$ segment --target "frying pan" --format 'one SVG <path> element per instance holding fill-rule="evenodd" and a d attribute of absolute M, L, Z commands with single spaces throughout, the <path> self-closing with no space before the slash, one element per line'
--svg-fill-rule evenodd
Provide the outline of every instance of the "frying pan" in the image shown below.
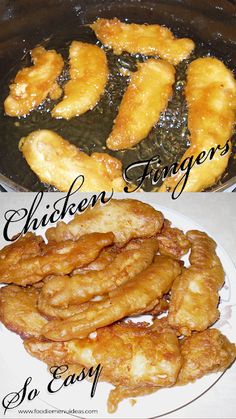
<path fill-rule="evenodd" d="M 104 151 L 105 140 L 110 132 L 124 91 L 127 85 L 127 79 L 121 76 L 119 71 L 122 66 L 135 71 L 137 61 L 141 61 L 145 58 L 141 56 L 132 57 L 127 54 L 117 57 L 107 51 L 111 75 L 104 95 L 95 109 L 69 121 L 51 119 L 49 112 L 52 105 L 47 101 L 38 109 L 25 118 L 18 119 L 4 116 L 3 102 L 8 93 L 8 85 L 19 69 L 30 64 L 29 51 L 38 44 L 61 51 L 66 63 L 68 56 L 68 46 L 73 39 L 94 43 L 98 43 L 95 35 L 86 24 L 92 22 L 98 17 L 116 18 L 138 23 L 156 23 L 167 25 L 177 37 L 191 37 L 196 42 L 196 49 L 189 59 L 179 64 L 173 98 L 159 122 L 153 129 L 147 138 L 131 150 L 114 152 L 107 151 L 122 160 L 123 168 L 134 162 L 148 159 L 159 153 L 164 166 L 177 161 L 188 147 L 187 112 L 183 91 L 186 67 L 193 59 L 200 56 L 213 55 L 220 59 L 234 72 L 236 65 L 236 0 L 114 0 L 36 0 L 1 0 L 0 5 L 0 167 L 0 180 L 15 190 L 24 191 L 54 190 L 49 185 L 43 184 L 31 170 L 18 149 L 19 138 L 38 128 L 52 129 L 90 155 L 94 151 Z M 233 152 L 227 169 L 218 184 L 211 188 L 212 191 L 222 191 L 236 182 L 236 137 L 233 136 Z M 59 82 L 63 84 L 68 79 L 68 66 L 67 63 Z M 148 180 L 143 188 L 147 191 L 152 190 Z"/>

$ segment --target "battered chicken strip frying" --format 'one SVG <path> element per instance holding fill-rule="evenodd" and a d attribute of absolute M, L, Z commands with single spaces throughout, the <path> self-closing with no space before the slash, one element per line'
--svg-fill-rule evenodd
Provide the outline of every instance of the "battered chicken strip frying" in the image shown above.
<path fill-rule="evenodd" d="M 190 337 L 184 339 L 181 345 L 181 353 L 183 357 L 183 363 L 176 385 L 182 385 L 191 382 L 207 374 L 214 372 L 223 371 L 229 367 L 236 357 L 236 344 L 230 343 L 228 339 L 216 329 L 209 329 L 199 333 L 194 334 Z"/>
<path fill-rule="evenodd" d="M 39 254 L 31 256 L 25 258 L 24 255 L 13 262 L 10 253 L 11 244 L 8 247 L 8 255 L 2 261 L 0 267 L 0 281 L 6 283 L 12 283 L 25 286 L 26 285 L 38 282 L 48 275 L 56 274 L 60 275 L 67 274 L 77 267 L 85 265 L 96 258 L 101 250 L 103 248 L 112 244 L 114 238 L 113 233 L 109 233 L 103 234 L 97 232 L 82 236 L 78 241 L 73 241 L 69 240 L 57 243 L 58 242 L 51 242 L 48 244 L 43 243 Z M 15 248 L 13 244 L 13 252 L 15 252 Z M 4 248 L 2 252 L 6 252 Z"/>
<path fill-rule="evenodd" d="M 154 59 L 150 59 L 145 62 L 138 65 L 138 70 L 132 74 L 130 82 L 121 102 L 117 116 L 111 133 L 107 141 L 107 148 L 114 150 L 127 149 L 137 144 L 146 137 L 154 125 L 158 122 L 160 115 L 165 109 L 172 94 L 172 86 L 175 80 L 175 70 L 172 65 L 165 61 Z"/>
<path fill-rule="evenodd" d="M 23 338 L 33 337 L 37 337 L 41 336 L 41 328 L 48 322 L 39 312 L 37 308 L 37 299 L 39 294 L 39 290 L 32 288 L 24 288 L 14 285 L 11 285 L 0 288 L 0 320 L 7 328 L 18 334 Z"/>
<path fill-rule="evenodd" d="M 116 245 L 123 246 L 132 239 L 139 238 L 145 238 L 155 236 L 162 228 L 164 218 L 161 212 L 157 211 L 151 206 L 140 201 L 132 199 L 118 200 L 112 199 L 108 204 L 100 206 L 96 205 L 94 208 L 90 208 L 81 214 L 75 215 L 74 219 L 67 224 L 63 222 L 58 223 L 56 227 L 50 228 L 46 231 L 46 236 L 49 241 L 60 241 L 69 239 L 73 240 L 77 240 L 81 235 L 93 232 L 107 232 L 112 231 L 115 237 L 114 241 Z"/>
<path fill-rule="evenodd" d="M 42 47 L 36 47 L 31 52 L 32 61 L 34 65 L 28 68 L 24 68 L 18 72 L 13 83 L 10 86 L 10 93 L 4 103 L 5 113 L 10 116 L 21 116 L 26 115 L 31 111 L 39 106 L 52 91 L 55 97 L 56 81 L 62 70 L 64 63 L 61 55 L 54 50 L 47 50 Z"/>
<path fill-rule="evenodd" d="M 54 132 L 49 130 L 39 130 L 31 133 L 26 137 L 20 139 L 19 148 L 33 172 L 39 177 L 41 181 L 52 185 L 61 191 L 68 191 L 75 179 L 80 176 L 79 180 L 74 185 L 74 190 L 80 186 L 80 192 L 89 192 L 112 191 L 122 192 L 125 186 L 125 183 L 122 176 L 122 165 L 119 160 L 105 153 L 93 153 L 89 156 L 67 141 Z M 81 176 L 84 176 L 84 182 L 81 186 L 82 181 Z"/>
<path fill-rule="evenodd" d="M 73 41 L 69 49 L 70 67 L 69 73 L 70 75 L 70 79 L 64 87 L 65 94 L 62 101 L 54 107 L 51 113 L 53 117 L 69 119 L 75 116 L 78 116 L 95 107 L 104 91 L 108 78 L 108 66 L 105 52 L 102 49 L 95 45 L 76 41 Z"/>
<path fill-rule="evenodd" d="M 130 322 L 112 325 L 98 330 L 95 336 L 82 339 L 74 339 L 67 342 L 43 342 L 37 339 L 30 339 L 25 342 L 25 348 L 32 355 L 48 363 L 56 362 L 60 365 L 64 364 L 80 364 L 87 368 L 101 363 L 102 369 L 101 379 L 110 382 L 115 385 L 138 386 L 150 386 L 165 387 L 173 385 L 176 381 L 182 363 L 178 340 L 173 333 L 158 333 L 144 326 L 135 324 Z"/>
<path fill-rule="evenodd" d="M 190 241 L 192 245 L 190 260 L 191 266 L 183 271 L 183 272 L 174 282 L 172 288 L 168 319 L 171 326 L 178 329 L 184 335 L 188 335 L 193 331 L 203 331 L 217 320 L 219 316 L 219 311 L 217 308 L 219 301 L 219 296 L 218 292 L 224 282 L 224 272 L 220 260 L 216 254 L 216 243 L 203 232 L 193 230 L 186 233 L 187 237 Z"/>
<path fill-rule="evenodd" d="M 157 55 L 175 65 L 188 57 L 194 48 L 194 43 L 191 39 L 185 38 L 179 39 L 175 38 L 170 30 L 166 27 L 155 24 L 156 25 L 138 24 L 129 24 L 121 22 L 116 18 L 114 19 L 99 19 L 90 26 L 95 32 L 98 39 L 107 47 L 112 48 L 115 54 L 120 55 L 124 50 L 132 54 L 140 53 L 146 55 Z"/>
<path fill-rule="evenodd" d="M 198 156 L 204 151 L 208 154 L 199 158 L 200 164 L 195 164 L 191 169 L 184 191 L 201 191 L 211 186 L 216 183 L 223 173 L 227 166 L 230 155 L 231 145 L 229 141 L 229 151 L 223 154 L 222 150 L 227 142 L 232 137 L 235 119 L 236 103 L 236 82 L 230 70 L 228 70 L 224 64 L 216 58 L 208 57 L 197 59 L 189 65 L 187 73 L 187 85 L 185 90 L 188 107 L 188 126 L 191 136 L 190 138 L 191 144 L 181 159 L 180 164 L 185 160 L 192 157 L 195 161 Z M 159 189 L 159 191 L 180 191 L 183 186 L 183 172 L 178 172 L 177 174 L 167 178 Z M 218 146 L 221 147 L 210 160 L 209 150 Z"/>
<path fill-rule="evenodd" d="M 85 337 L 97 329 L 108 325 L 125 317 L 138 314 L 148 310 L 149 311 L 157 304 L 163 295 L 168 292 L 175 278 L 180 274 L 181 270 L 179 263 L 173 259 L 166 256 L 156 256 L 155 261 L 148 267 L 129 281 L 113 290 L 101 301 L 90 302 L 88 308 L 81 313 L 73 316 L 63 321 L 51 321 L 43 330 L 43 334 L 46 338 L 57 341 L 64 341 L 76 338 Z"/>
<path fill-rule="evenodd" d="M 158 249 L 157 241 L 154 239 L 147 239 L 133 245 L 134 248 L 130 250 L 125 250 L 116 256 L 113 262 L 109 265 L 109 269 L 106 268 L 100 271 L 92 271 L 71 276 L 56 276 L 46 283 L 42 289 L 41 298 L 45 298 L 51 306 L 66 308 L 72 304 L 77 304 L 86 302 L 98 295 L 100 296 L 107 293 L 115 288 L 131 279 L 151 264 Z"/>
<path fill-rule="evenodd" d="M 179 260 L 183 255 L 187 253 L 190 248 L 191 244 L 184 233 L 180 229 L 171 227 L 171 222 L 165 219 L 161 232 L 157 234 L 157 238 L 159 249 L 160 254 L 171 256 Z"/>

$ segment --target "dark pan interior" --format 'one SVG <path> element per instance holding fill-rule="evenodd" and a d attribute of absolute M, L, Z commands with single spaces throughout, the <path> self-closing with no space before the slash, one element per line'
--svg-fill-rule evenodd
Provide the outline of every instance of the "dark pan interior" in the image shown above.
<path fill-rule="evenodd" d="M 3 102 L 8 93 L 8 85 L 20 68 L 30 64 L 29 50 L 39 44 L 55 49 L 62 54 L 67 63 L 69 43 L 74 39 L 93 43 L 98 42 L 92 31 L 84 25 L 93 21 L 98 17 L 115 17 L 132 22 L 143 23 L 158 23 L 166 25 L 178 36 L 189 36 L 196 42 L 196 49 L 189 59 L 179 64 L 173 96 L 166 111 L 146 139 L 130 150 L 115 152 L 107 151 L 122 160 L 123 168 L 130 164 L 139 160 L 145 160 L 159 154 L 162 162 L 162 166 L 169 165 L 179 159 L 188 146 L 187 111 L 183 93 L 186 67 L 194 59 L 201 56 L 212 55 L 220 59 L 234 71 L 236 67 L 236 8 L 234 0 L 214 1 L 177 0 L 161 1 L 91 1 L 57 0 L 45 1 L 20 0 L 16 1 L 0 1 L 0 79 L 1 86 L 0 103 L 0 172 L 4 181 L 18 190 L 53 190 L 49 186 L 41 183 L 28 166 L 18 148 L 19 139 L 34 130 L 41 128 L 52 129 L 90 155 L 94 151 L 104 152 L 105 141 L 111 131 L 113 120 L 117 113 L 119 104 L 127 84 L 127 78 L 120 75 L 120 68 L 135 69 L 137 61 L 143 61 L 146 57 L 126 54 L 118 57 L 108 50 L 110 76 L 106 91 L 98 105 L 91 111 L 70 121 L 51 119 L 49 111 L 56 102 L 47 101 L 25 118 L 12 118 L 4 115 Z M 230 184 L 236 175 L 236 161 L 234 157 L 236 148 L 236 137 L 234 136 L 234 150 L 227 170 L 218 184 L 211 190 L 216 190 Z M 59 81 L 63 85 L 68 76 L 68 68 L 67 64 Z M 152 190 L 148 180 L 145 184 L 145 190 Z M 134 178 L 138 177 L 138 171 L 135 171 Z"/>

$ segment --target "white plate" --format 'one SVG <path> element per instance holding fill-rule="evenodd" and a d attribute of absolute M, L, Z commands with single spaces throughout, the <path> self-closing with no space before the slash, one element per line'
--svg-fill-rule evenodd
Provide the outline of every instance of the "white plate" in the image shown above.
<path fill-rule="evenodd" d="M 0 417 L 15 418 L 55 418 L 75 417 L 103 419 L 107 418 L 122 419 L 143 419 L 160 417 L 183 408 L 210 390 L 223 374 L 212 374 L 186 386 L 166 389 L 161 390 L 151 395 L 137 398 L 137 403 L 132 407 L 127 398 L 120 404 L 116 413 L 111 415 L 107 413 L 106 403 L 109 392 L 113 387 L 107 383 L 99 382 L 94 398 L 90 398 L 91 383 L 84 381 L 62 389 L 56 393 L 50 395 L 47 391 L 47 386 L 52 377 L 47 371 L 46 365 L 27 354 L 23 347 L 21 339 L 17 335 L 7 330 L 1 323 L 0 328 L 0 355 L 1 359 L 0 370 L 1 382 L 0 393 L 1 401 L 6 394 L 21 389 L 27 377 L 33 377 L 29 389 L 37 388 L 41 393 L 32 401 L 25 400 L 19 407 L 9 411 L 3 416 L 2 406 Z M 220 294 L 221 298 L 220 307 L 221 317 L 215 326 L 219 328 L 230 340 L 234 341 L 233 328 L 236 328 L 236 290 L 235 275 L 236 271 L 232 261 L 221 245 L 217 242 L 217 253 L 221 260 L 226 274 L 225 284 Z M 162 206 L 152 204 L 156 209 L 162 211 L 166 218 L 172 221 L 173 225 L 185 231 L 192 229 L 207 231 L 192 220 L 177 212 Z M 49 414 L 46 410 L 59 409 L 67 411 L 74 409 L 78 411 L 73 414 L 59 413 Z M 32 412 L 18 413 L 18 409 L 23 411 L 29 408 Z M 38 230 L 36 234 L 42 234 L 44 230 Z M 90 410 L 87 414 L 80 411 Z M 5 244 L 2 238 L 1 247 Z M 92 410 L 99 411 L 91 414 Z M 62 383 L 58 380 L 58 386 Z"/>

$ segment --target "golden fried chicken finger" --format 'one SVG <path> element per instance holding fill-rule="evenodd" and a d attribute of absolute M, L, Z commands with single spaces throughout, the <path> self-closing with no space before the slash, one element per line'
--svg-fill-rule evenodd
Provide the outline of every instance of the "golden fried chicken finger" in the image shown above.
<path fill-rule="evenodd" d="M 151 264 L 158 249 L 157 242 L 155 239 L 147 239 L 136 243 L 136 248 L 125 250 L 117 255 L 114 260 L 109 266 L 108 270 L 106 266 L 102 271 L 91 271 L 86 273 L 69 276 L 56 276 L 46 283 L 42 289 L 41 294 L 41 298 L 45 298 L 51 306 L 66 308 L 72 304 L 79 304 L 88 301 L 97 295 L 102 295 L 107 293 L 118 286 L 126 282 L 145 269 L 149 265 Z"/>
<path fill-rule="evenodd" d="M 75 215 L 74 219 L 67 224 L 63 222 L 58 223 L 56 227 L 49 228 L 46 233 L 47 239 L 58 241 L 69 239 L 75 240 L 79 238 L 81 235 L 93 232 L 107 232 L 112 231 L 115 237 L 115 244 L 122 246 L 126 243 L 135 238 L 145 238 L 155 236 L 162 228 L 164 218 L 161 212 L 157 211 L 149 205 L 137 200 L 131 199 L 118 200 L 112 199 L 110 202 L 102 206 L 97 205 L 93 208 L 89 208 L 82 214 Z"/>
<path fill-rule="evenodd" d="M 39 291 L 33 288 L 24 288 L 13 285 L 0 288 L 0 320 L 7 328 L 20 335 L 22 338 L 37 337 L 41 336 L 41 328 L 48 322 L 39 312 L 37 308 L 37 300 L 39 293 Z"/>
<path fill-rule="evenodd" d="M 214 240 L 205 233 L 197 230 L 189 230 L 186 235 L 191 244 L 191 252 L 189 258 L 190 264 L 202 268 L 207 268 L 211 269 L 215 267 L 219 267 L 219 272 L 222 273 L 223 269 L 219 258 L 216 253 L 216 244 Z M 220 280 L 221 284 L 221 278 Z"/>
<path fill-rule="evenodd" d="M 180 371 L 176 385 L 182 385 L 196 380 L 207 374 L 214 372 L 223 371 L 229 367 L 236 357 L 236 345 L 232 343 L 217 329 L 209 329 L 202 332 L 193 334 L 189 337 L 183 340 L 181 344 L 181 353 L 183 357 L 183 364 Z"/>
<path fill-rule="evenodd" d="M 32 355 L 48 363 L 55 361 L 60 363 L 79 364 L 88 368 L 100 363 L 103 368 L 101 378 L 116 385 L 138 386 L 145 385 L 156 386 L 161 387 L 173 385 L 176 381 L 182 362 L 181 361 L 180 349 L 178 340 L 173 333 L 158 333 L 141 324 L 137 325 L 132 322 L 116 324 L 100 329 L 96 332 L 96 336 L 89 337 L 82 339 L 74 339 L 67 342 L 43 342 L 37 339 L 30 339 L 25 342 L 25 348 Z"/>
<path fill-rule="evenodd" d="M 209 329 L 203 332 L 196 333 L 180 342 L 181 352 L 183 362 L 178 376 L 177 381 L 174 385 L 183 385 L 196 380 L 207 374 L 215 372 L 223 371 L 229 367 L 236 357 L 236 345 L 232 343 L 217 329 Z M 119 386 L 110 392 L 108 403 L 108 411 L 111 413 L 115 412 L 119 404 L 124 398 L 142 396 L 140 395 L 150 394 L 158 390 L 156 387 L 147 386 L 145 387 L 140 386 L 134 388 L 127 386 Z M 160 333 L 167 333 L 168 329 L 159 330 Z"/>
<path fill-rule="evenodd" d="M 24 286 L 38 282 L 45 277 L 52 274 L 57 275 L 67 274 L 77 267 L 85 265 L 96 258 L 101 250 L 103 248 L 112 244 L 114 238 L 113 233 L 93 233 L 83 236 L 77 241 L 68 240 L 63 242 L 51 242 L 48 244 L 43 244 L 40 255 L 38 255 L 26 258 L 23 257 L 15 263 L 13 262 L 10 266 L 6 258 L 0 265 L 0 281 L 6 283 L 13 283 Z"/>
<path fill-rule="evenodd" d="M 210 329 L 203 332 L 197 333 L 188 338 L 184 339 L 181 344 L 181 354 L 183 362 L 178 376 L 177 381 L 174 385 L 183 385 L 196 380 L 207 374 L 215 372 L 224 371 L 236 359 L 236 348 L 235 344 L 229 342 L 227 338 L 216 329 Z M 108 400 L 108 409 L 109 413 L 114 413 L 122 400 L 129 397 L 136 397 L 152 393 L 158 390 L 158 388 L 153 386 L 140 386 L 136 387 L 122 386 L 118 386 L 113 390 L 111 391 Z M 163 331 L 160 333 L 168 333 Z"/>
<path fill-rule="evenodd" d="M 122 192 L 125 186 L 125 183 L 122 176 L 122 165 L 119 160 L 105 153 L 93 153 L 89 156 L 67 141 L 54 132 L 49 130 L 39 130 L 31 133 L 26 137 L 20 139 L 19 148 L 33 172 L 39 177 L 41 181 L 51 184 L 61 191 L 68 191 L 72 184 L 79 175 L 80 177 L 74 185 L 74 190 L 80 186 L 80 192 L 85 192 L 112 191 Z M 82 185 L 81 176 L 84 176 L 84 181 Z"/>
<path fill-rule="evenodd" d="M 154 59 L 150 59 L 145 62 L 138 65 L 138 70 L 132 74 L 130 82 L 121 102 L 118 113 L 114 123 L 113 129 L 106 143 L 108 148 L 114 150 L 127 149 L 137 144 L 147 136 L 154 125 L 158 122 L 160 115 L 165 109 L 172 94 L 172 86 L 175 80 L 175 70 L 172 65 L 165 61 Z"/>
<path fill-rule="evenodd" d="M 192 247 L 190 258 L 191 266 L 183 271 L 183 272 L 174 282 L 172 287 L 170 304 L 168 320 L 171 326 L 178 329 L 183 335 L 188 335 L 193 331 L 203 331 L 217 320 L 219 316 L 219 311 L 217 308 L 219 300 L 219 296 L 218 292 L 224 282 L 224 273 L 221 262 L 217 255 L 215 249 L 217 244 L 207 234 L 202 232 L 193 230 L 187 233 L 187 238 L 191 241 Z"/>
<path fill-rule="evenodd" d="M 143 24 L 130 24 L 121 22 L 117 18 L 113 19 L 103 19 L 99 18 L 92 24 L 90 26 L 95 32 L 98 39 L 107 47 L 112 48 L 115 54 L 119 55 L 124 51 L 134 54 L 139 53 L 146 55 L 157 55 L 175 65 L 188 57 L 194 48 L 194 43 L 191 39 L 185 38 L 179 39 L 175 38 L 170 30 L 164 26 Z"/>
<path fill-rule="evenodd" d="M 61 55 L 54 50 L 46 50 L 42 47 L 36 47 L 31 52 L 32 61 L 34 65 L 30 67 L 21 69 L 17 74 L 14 81 L 10 86 L 10 93 L 4 103 L 5 113 L 10 116 L 21 116 L 26 115 L 31 111 L 40 105 L 51 91 L 55 93 L 56 80 L 62 70 L 64 63 Z"/>
<path fill-rule="evenodd" d="M 158 242 L 159 250 L 160 254 L 167 255 L 180 259 L 183 255 L 187 253 L 190 248 L 191 244 L 184 233 L 180 229 L 171 227 L 171 222 L 165 219 L 164 222 L 163 227 L 160 233 L 158 233 L 156 237 Z"/>
<path fill-rule="evenodd" d="M 6 246 L 0 250 L 0 269 L 6 269 L 6 270 L 10 268 L 12 264 L 16 263 L 21 260 L 31 257 L 36 256 L 41 254 L 42 250 L 42 246 L 44 243 L 42 236 L 37 236 L 31 232 L 27 232 L 24 236 L 20 236 L 17 240 Z"/>
<path fill-rule="evenodd" d="M 233 129 L 235 120 L 236 102 L 236 82 L 231 71 L 218 59 L 210 57 L 196 59 L 189 66 L 187 74 L 187 83 L 185 92 L 188 106 L 188 127 L 191 134 L 190 140 L 191 144 L 181 159 L 180 164 L 186 159 L 192 158 L 196 159 L 201 153 L 203 155 L 199 159 L 200 164 L 196 164 L 192 167 L 186 184 L 184 188 L 185 191 L 201 191 L 213 185 L 220 178 L 227 166 L 231 151 L 231 146 L 230 139 L 233 133 Z M 181 191 L 185 180 L 184 172 L 180 171 L 177 174 L 167 178 L 159 189 L 159 191 Z M 211 155 L 210 150 L 218 147 L 222 148 Z M 223 152 L 226 142 L 229 141 L 229 149 Z"/>
<path fill-rule="evenodd" d="M 70 305 L 66 308 L 56 307 L 51 305 L 49 301 L 40 293 L 38 300 L 38 307 L 39 311 L 49 319 L 65 319 L 83 311 L 87 308 L 89 303 L 78 304 Z M 112 262 L 120 250 L 115 246 L 110 246 L 103 249 L 95 260 L 84 266 L 76 269 L 72 272 L 73 275 L 82 274 L 86 274 L 91 271 L 93 272 L 97 272 L 105 268 L 108 264 Z M 39 285 L 41 289 L 49 280 L 50 282 L 53 275 L 45 278 L 40 282 L 33 285 L 35 286 Z M 130 244 L 127 245 L 130 247 Z M 103 297 L 99 297 L 100 299 Z"/>
<path fill-rule="evenodd" d="M 112 323 L 130 315 L 141 313 L 147 309 L 150 310 L 155 306 L 163 295 L 168 292 L 175 278 L 180 274 L 181 270 L 179 263 L 173 259 L 166 256 L 156 256 L 155 261 L 142 272 L 129 281 L 110 292 L 108 296 L 101 301 L 94 302 L 90 302 L 88 309 L 64 321 L 52 321 L 43 329 L 43 334 L 46 338 L 57 341 L 64 341 L 79 337 L 85 337 L 97 329 Z"/>
<path fill-rule="evenodd" d="M 53 117 L 69 119 L 75 116 L 78 116 L 95 107 L 104 91 L 108 78 L 109 71 L 105 52 L 102 49 L 95 45 L 76 41 L 73 41 L 69 49 L 70 67 L 69 73 L 70 75 L 70 80 L 65 84 L 64 89 L 65 94 L 62 101 L 54 107 L 51 113 Z"/>
<path fill-rule="evenodd" d="M 50 319 L 64 319 L 72 316 L 83 310 L 88 306 L 86 303 L 82 304 L 77 304 L 73 305 L 71 304 L 66 308 L 56 307 L 51 305 L 49 301 L 40 293 L 38 300 L 38 308 L 41 313 Z M 86 275 L 88 272 L 92 272 L 96 273 L 103 269 L 114 260 L 120 249 L 115 246 L 108 246 L 110 247 L 103 248 L 98 256 L 95 260 L 84 266 L 76 269 L 72 271 L 72 275 L 82 274 Z M 54 277 L 53 275 L 45 278 L 41 281 L 33 285 L 42 289 L 44 285 Z"/>

